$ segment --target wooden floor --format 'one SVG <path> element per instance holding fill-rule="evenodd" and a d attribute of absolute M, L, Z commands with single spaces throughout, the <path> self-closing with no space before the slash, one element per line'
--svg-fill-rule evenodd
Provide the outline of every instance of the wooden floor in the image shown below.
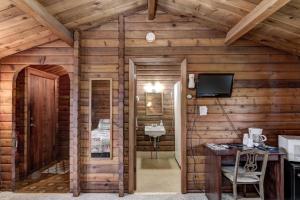
<path fill-rule="evenodd" d="M 41 176 L 37 179 L 33 179 L 29 178 L 25 180 L 18 182 L 16 186 L 16 192 L 21 193 L 69 193 L 70 189 L 69 188 L 69 173 L 65 173 L 67 174 L 41 174 Z"/>

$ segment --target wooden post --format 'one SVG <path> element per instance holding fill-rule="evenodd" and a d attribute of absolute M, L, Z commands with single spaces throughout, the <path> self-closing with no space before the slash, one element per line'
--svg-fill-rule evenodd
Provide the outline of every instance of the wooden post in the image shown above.
<path fill-rule="evenodd" d="M 128 172 L 128 191 L 130 194 L 134 193 L 136 183 L 135 168 L 135 124 L 135 100 L 136 94 L 135 69 L 135 64 L 130 58 L 129 60 L 129 89 L 128 96 L 129 94 L 128 100 L 129 98 L 129 117 L 128 124 L 129 134 L 128 159 L 128 163 L 129 167 Z"/>
<path fill-rule="evenodd" d="M 181 162 L 181 190 L 183 194 L 187 192 L 187 126 L 186 128 L 187 120 L 187 102 L 186 98 L 187 94 L 187 61 L 188 60 L 184 59 L 181 64 L 181 113 Z"/>
<path fill-rule="evenodd" d="M 71 169 L 73 169 L 72 174 L 71 172 L 72 181 L 71 186 L 74 198 L 80 195 L 80 146 L 79 144 L 80 138 L 78 126 L 79 116 L 78 118 L 79 108 L 79 70 L 79 59 L 80 37 L 79 32 L 76 31 L 74 34 L 74 68 L 73 75 L 71 81 L 71 87 L 72 93 L 71 102 L 71 113 L 72 111 L 71 120 L 71 139 L 70 137 L 71 143 L 70 141 L 71 147 L 71 153 L 70 155 L 72 159 L 71 165 Z"/>
<path fill-rule="evenodd" d="M 119 91 L 119 96 L 118 117 L 118 126 L 119 130 L 118 145 L 119 166 L 119 196 L 122 197 L 124 196 L 124 156 L 123 151 L 124 147 L 123 142 L 124 135 L 123 137 L 124 109 L 124 60 L 125 40 L 124 19 L 124 15 L 120 15 L 119 18 L 119 47 L 118 51 L 119 65 L 118 71 Z"/>
<path fill-rule="evenodd" d="M 149 20 L 153 20 L 155 18 L 156 6 L 156 0 L 148 0 L 148 18 Z"/>

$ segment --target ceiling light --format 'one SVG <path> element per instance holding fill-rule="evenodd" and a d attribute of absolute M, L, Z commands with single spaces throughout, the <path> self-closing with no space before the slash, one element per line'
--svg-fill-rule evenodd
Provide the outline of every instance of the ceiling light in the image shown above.
<path fill-rule="evenodd" d="M 156 37 L 154 33 L 152 32 L 148 32 L 146 36 L 146 41 L 149 43 L 154 42 Z"/>

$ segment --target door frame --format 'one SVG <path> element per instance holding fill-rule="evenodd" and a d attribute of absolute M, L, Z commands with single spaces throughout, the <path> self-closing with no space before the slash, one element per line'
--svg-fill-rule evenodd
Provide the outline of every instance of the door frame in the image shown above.
<path fill-rule="evenodd" d="M 129 58 L 129 117 L 128 121 L 129 135 L 129 147 L 128 145 L 129 153 L 129 159 L 128 166 L 129 164 L 128 177 L 128 191 L 130 194 L 134 193 L 136 186 L 136 179 L 135 170 L 136 162 L 135 164 L 136 157 L 136 153 L 135 149 L 136 144 L 135 123 L 135 119 L 136 111 L 135 107 L 136 103 L 136 99 L 135 95 L 136 87 L 135 83 L 136 79 L 136 65 L 150 63 L 160 63 L 179 65 L 181 66 L 181 75 L 180 79 L 181 85 L 181 193 L 187 193 L 187 151 L 186 153 L 187 145 L 187 126 L 186 128 L 187 120 L 187 102 L 186 98 L 187 90 L 187 58 L 160 58 Z"/>
<path fill-rule="evenodd" d="M 73 151 L 72 157 L 70 157 L 70 181 L 72 178 L 77 181 L 70 182 L 70 189 L 74 196 L 78 196 L 80 192 L 78 174 L 78 167 L 75 170 L 74 163 L 79 163 L 78 159 L 79 157 L 78 149 L 77 145 L 79 144 L 78 137 L 78 121 L 73 119 L 78 119 L 78 108 L 77 110 L 78 104 L 78 74 L 73 70 L 78 68 L 76 66 L 60 65 L 50 65 L 44 64 L 32 65 L 28 64 L 30 65 L 25 65 L 17 69 L 13 73 L 13 77 L 11 81 L 11 86 L 12 86 L 10 91 L 12 96 L 12 129 L 11 127 L 12 135 L 12 141 L 11 160 L 12 164 L 11 165 L 11 189 L 14 193 L 16 190 L 16 181 L 17 183 L 16 174 L 16 153 L 17 149 L 16 130 L 16 112 L 18 112 L 16 109 L 16 101 L 17 103 L 16 94 L 16 90 L 17 78 L 20 73 L 23 69 L 30 68 L 35 69 L 36 66 L 42 66 L 46 68 L 52 67 L 60 67 L 68 75 L 70 87 L 70 116 L 69 114 L 70 122 L 70 126 L 69 124 L 70 130 L 70 136 L 69 137 L 70 141 L 69 150 L 69 155 Z"/>

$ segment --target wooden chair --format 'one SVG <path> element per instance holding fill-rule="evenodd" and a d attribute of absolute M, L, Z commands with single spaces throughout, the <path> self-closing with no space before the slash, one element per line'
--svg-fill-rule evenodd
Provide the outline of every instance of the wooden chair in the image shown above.
<path fill-rule="evenodd" d="M 224 176 L 229 179 L 233 186 L 233 197 L 235 200 L 238 198 L 237 193 L 237 185 L 244 185 L 244 193 L 246 193 L 246 185 L 253 185 L 260 197 L 259 199 L 264 200 L 264 180 L 266 168 L 268 160 L 268 153 L 264 151 L 256 149 L 249 149 L 251 150 L 237 151 L 235 166 L 226 166 L 222 167 L 222 171 Z M 262 162 L 261 167 L 258 166 L 258 158 L 262 158 Z M 259 185 L 259 188 L 256 186 Z"/>

